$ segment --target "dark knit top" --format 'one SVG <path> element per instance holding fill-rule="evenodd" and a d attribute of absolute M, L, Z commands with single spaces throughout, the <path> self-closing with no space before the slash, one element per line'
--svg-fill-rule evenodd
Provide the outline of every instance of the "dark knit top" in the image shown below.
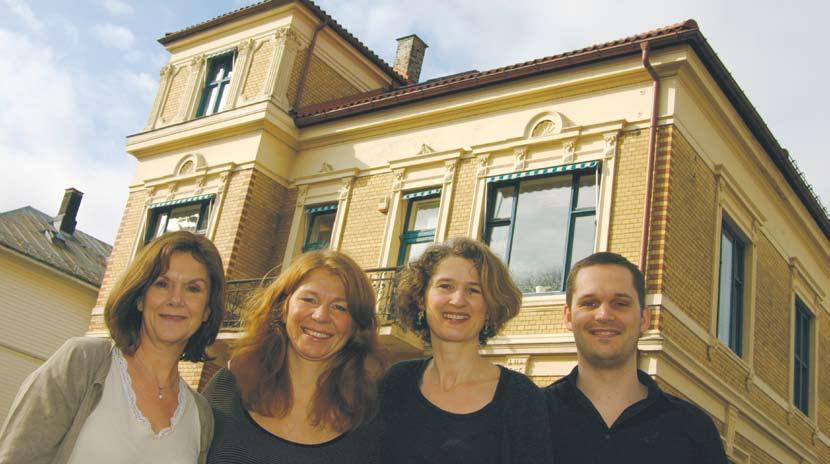
<path fill-rule="evenodd" d="M 391 464 L 440 464 L 461 463 L 492 464 L 503 463 L 520 464 L 539 463 L 550 464 L 552 460 L 548 418 L 543 394 L 527 377 L 519 373 L 500 367 L 500 377 L 493 400 L 478 411 L 468 414 L 455 414 L 442 410 L 428 401 L 421 392 L 419 386 L 429 359 L 399 362 L 388 371 L 382 383 L 382 398 L 381 409 L 386 431 L 383 443 L 383 462 Z"/>
<path fill-rule="evenodd" d="M 379 463 L 380 429 L 380 420 L 376 420 L 357 429 L 345 433 L 334 439 L 324 443 L 311 445 L 295 443 L 281 438 L 265 430 L 254 421 L 244 407 L 232 373 L 226 369 L 221 369 L 208 384 L 202 393 L 211 405 L 215 419 L 215 431 L 207 462 L 218 464 L 284 464 Z"/>

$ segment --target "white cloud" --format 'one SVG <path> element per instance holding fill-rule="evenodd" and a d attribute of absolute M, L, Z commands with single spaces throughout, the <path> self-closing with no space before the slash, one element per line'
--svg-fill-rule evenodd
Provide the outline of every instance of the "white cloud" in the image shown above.
<path fill-rule="evenodd" d="M 135 36 L 130 30 L 122 26 L 111 24 L 99 25 L 101 24 L 93 26 L 93 31 L 98 38 L 107 46 L 123 50 L 127 50 L 131 48 L 135 41 Z"/>
<path fill-rule="evenodd" d="M 3 2 L 12 13 L 21 19 L 28 28 L 37 32 L 44 30 L 44 25 L 40 19 L 36 17 L 29 5 L 18 0 L 4 0 Z"/>
<path fill-rule="evenodd" d="M 131 5 L 120 0 L 103 0 L 102 4 L 107 11 L 111 14 L 116 15 L 131 15 L 135 12 Z"/>
<path fill-rule="evenodd" d="M 33 42 L 24 36 L 0 28 L 0 54 L 6 58 L 0 61 L 0 74 L 7 77 L 0 92 L 0 139 L 0 184 L 4 187 L 0 199 L 0 212 L 29 205 L 49 214 L 55 214 L 65 188 L 76 187 L 85 193 L 78 221 L 79 229 L 112 243 L 125 203 L 133 161 L 122 152 L 100 148 L 101 140 L 111 138 L 94 124 L 93 117 L 97 111 L 87 100 L 83 85 L 90 85 L 81 72 L 62 65 L 51 48 Z M 100 151 L 108 151 L 104 157 Z"/>
<path fill-rule="evenodd" d="M 144 97 L 147 102 L 151 101 L 155 95 L 158 82 L 157 80 L 147 73 L 142 72 L 140 73 L 125 73 L 123 77 L 126 83 L 136 89 L 138 93 Z"/>

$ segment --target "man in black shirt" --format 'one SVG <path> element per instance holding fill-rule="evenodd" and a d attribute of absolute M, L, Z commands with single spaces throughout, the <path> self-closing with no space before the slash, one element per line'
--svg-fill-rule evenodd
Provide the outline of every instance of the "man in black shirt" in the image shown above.
<path fill-rule="evenodd" d="M 577 349 L 577 365 L 569 375 L 547 387 L 546 391 L 556 463 L 615 463 L 723 464 L 727 463 L 721 440 L 713 422 L 704 412 L 692 404 L 661 391 L 648 374 L 637 369 L 637 343 L 640 336 L 649 327 L 650 315 L 644 308 L 645 290 L 644 278 L 638 268 L 620 255 L 604 252 L 594 254 L 574 265 L 568 277 L 564 315 L 566 326 L 573 332 Z"/>

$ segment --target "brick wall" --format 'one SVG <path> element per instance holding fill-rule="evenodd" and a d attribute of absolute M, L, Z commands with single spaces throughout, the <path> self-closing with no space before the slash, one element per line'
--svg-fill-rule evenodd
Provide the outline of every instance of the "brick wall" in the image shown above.
<path fill-rule="evenodd" d="M 391 196 L 392 173 L 378 175 L 362 177 L 355 179 L 352 189 L 349 211 L 344 223 L 344 230 L 340 250 L 350 255 L 362 268 L 371 268 L 376 267 L 380 256 L 380 246 L 382 242 L 386 219 L 386 215 L 377 211 L 377 204 L 383 196 Z"/>
<path fill-rule="evenodd" d="M 311 105 L 341 98 L 359 93 L 358 89 L 317 56 L 313 56 L 308 71 L 303 91 L 300 107 Z"/>
<path fill-rule="evenodd" d="M 755 248 L 757 255 L 757 273 L 754 342 L 754 371 L 783 398 L 789 398 L 788 391 L 790 366 L 789 349 L 791 343 L 790 330 L 790 314 L 794 311 L 790 297 L 790 271 L 786 261 L 763 234 L 758 234 L 757 244 Z"/>
<path fill-rule="evenodd" d="M 665 239 L 664 268 L 662 275 L 662 289 L 684 312 L 705 329 L 711 326 L 713 267 L 714 254 L 712 248 L 716 226 L 716 185 L 714 176 L 676 127 L 672 129 Z"/>
<path fill-rule="evenodd" d="M 557 306 L 549 310 L 521 310 L 518 315 L 507 323 L 502 330 L 501 335 L 520 335 L 549 334 L 567 332 L 563 320 L 563 306 Z"/>
<path fill-rule="evenodd" d="M 277 253 L 278 237 L 279 212 L 287 198 L 287 189 L 264 174 L 255 170 L 246 171 L 247 183 L 241 177 L 236 190 L 227 197 L 225 207 L 228 208 L 232 202 L 234 207 L 222 211 L 222 215 L 229 213 L 228 221 L 239 221 L 234 232 L 232 227 L 225 228 L 229 235 L 220 237 L 217 230 L 216 242 L 218 246 L 226 240 L 233 240 L 233 246 L 229 261 L 226 265 L 228 279 L 256 278 L 265 275 L 274 266 L 274 257 Z"/>
<path fill-rule="evenodd" d="M 301 48 L 296 51 L 296 54 L 291 71 L 288 88 L 286 95 L 289 102 L 293 103 L 297 93 L 302 72 L 306 58 L 307 48 Z"/>
<path fill-rule="evenodd" d="M 258 44 L 253 45 L 256 50 L 251 58 L 251 64 L 245 85 L 242 94 L 244 100 L 250 100 L 260 94 L 265 83 L 270 66 L 274 50 L 274 41 L 267 40 L 257 49 Z"/>
<path fill-rule="evenodd" d="M 830 435 L 830 315 L 824 312 L 818 320 L 819 326 L 819 338 L 817 342 L 818 359 L 823 361 L 819 364 L 818 381 L 818 392 L 817 409 L 819 420 L 819 427 L 825 435 Z M 830 461 L 830 453 L 827 460 Z"/>
<path fill-rule="evenodd" d="M 637 130 L 623 133 L 619 139 L 611 207 L 608 245 L 610 250 L 623 255 L 635 263 L 639 262 L 645 188 L 645 179 L 643 174 L 646 170 L 648 142 L 648 131 Z"/>
<path fill-rule="evenodd" d="M 447 229 L 447 238 L 467 235 L 473 207 L 473 197 L 476 179 L 476 164 L 474 159 L 460 160 L 456 168 L 456 175 L 452 201 L 451 200 Z"/>
<path fill-rule="evenodd" d="M 125 270 L 129 262 L 137 232 L 144 214 L 147 195 L 145 191 L 137 191 L 129 194 L 120 225 L 118 229 L 111 254 L 109 258 L 95 306 L 103 309 L 110 292 Z M 102 315 L 93 315 L 90 322 L 89 331 L 99 331 L 105 329 Z"/>
<path fill-rule="evenodd" d="M 779 462 L 761 448 L 756 445 L 752 440 L 748 439 L 737 433 L 735 434 L 735 445 L 743 451 L 747 453 L 752 457 L 750 459 L 752 464 L 778 464 Z"/>
<path fill-rule="evenodd" d="M 190 66 L 184 65 L 174 76 L 165 102 L 160 115 L 163 120 L 169 122 L 178 112 L 183 102 L 188 81 L 190 77 Z"/>

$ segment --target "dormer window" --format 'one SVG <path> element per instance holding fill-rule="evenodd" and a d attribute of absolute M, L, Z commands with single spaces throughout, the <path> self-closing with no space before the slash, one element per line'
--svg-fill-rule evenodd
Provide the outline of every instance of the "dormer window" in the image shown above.
<path fill-rule="evenodd" d="M 208 60 L 207 65 L 207 73 L 199 107 L 197 113 L 197 117 L 206 116 L 219 112 L 223 108 L 231 79 L 235 55 L 235 51 L 230 51 L 213 57 Z"/>

